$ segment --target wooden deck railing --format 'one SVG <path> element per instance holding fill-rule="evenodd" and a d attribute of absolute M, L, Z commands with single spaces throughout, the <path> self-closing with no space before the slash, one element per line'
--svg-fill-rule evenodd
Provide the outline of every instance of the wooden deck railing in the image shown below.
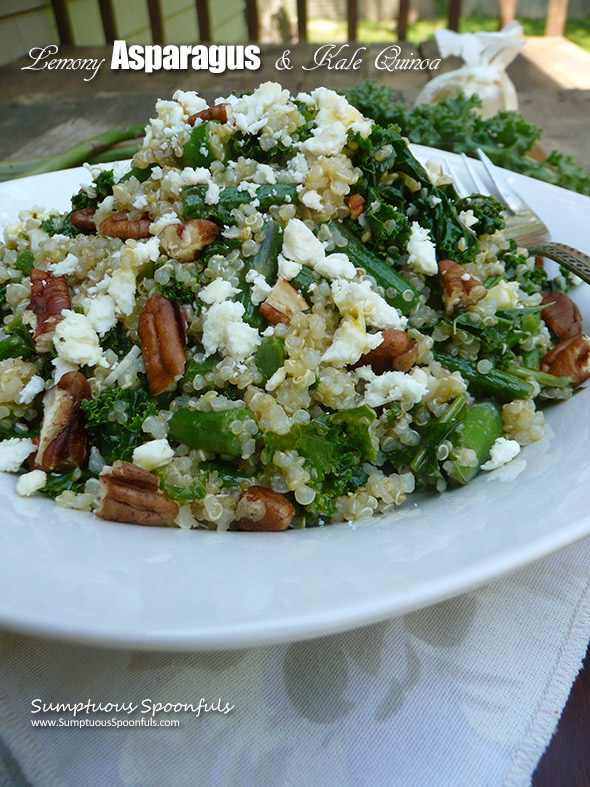
<path fill-rule="evenodd" d="M 569 0 L 550 0 L 546 22 L 546 35 L 564 35 Z M 67 0 L 51 0 L 60 42 L 63 46 L 75 44 L 67 6 Z M 160 0 L 146 0 L 153 44 L 164 44 L 164 33 L 162 13 Z M 118 37 L 113 9 L 113 0 L 97 0 L 106 42 L 111 43 Z M 209 0 L 195 0 L 195 7 L 201 43 L 212 42 Z M 249 41 L 259 41 L 259 21 L 257 0 L 244 0 L 245 21 Z M 358 7 L 358 0 L 347 0 L 347 29 L 349 42 L 357 40 L 359 18 Z M 398 40 L 403 41 L 407 40 L 408 24 L 411 0 L 399 0 L 399 9 L 397 19 L 397 30 Z M 296 0 L 298 41 L 307 42 L 307 0 Z M 499 12 L 500 28 L 516 17 L 516 0 L 499 0 Z M 448 29 L 459 30 L 462 0 L 448 0 Z"/>

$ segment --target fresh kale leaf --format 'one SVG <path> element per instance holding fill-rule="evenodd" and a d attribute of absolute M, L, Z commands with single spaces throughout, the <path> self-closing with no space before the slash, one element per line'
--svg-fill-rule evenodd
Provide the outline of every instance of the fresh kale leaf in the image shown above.
<path fill-rule="evenodd" d="M 49 473 L 45 484 L 39 491 L 43 495 L 54 499 L 65 491 L 72 491 L 76 493 L 80 493 L 84 491 L 85 483 L 92 475 L 88 472 L 77 467 L 72 470 L 62 474 L 56 473 Z"/>
<path fill-rule="evenodd" d="M 502 206 L 493 196 L 473 195 L 472 196 L 462 199 L 455 203 L 456 210 L 459 212 L 471 210 L 477 220 L 476 224 L 472 225 L 471 229 L 479 236 L 486 234 L 491 234 L 505 228 L 505 221 L 502 211 Z"/>
<path fill-rule="evenodd" d="M 157 283 L 157 287 L 159 291 L 163 296 L 172 301 L 176 301 L 180 303 L 192 303 L 195 299 L 195 295 L 188 283 L 179 281 L 175 276 L 171 275 L 168 282 L 164 284 Z M 162 267 L 160 265 L 156 267 Z"/>
<path fill-rule="evenodd" d="M 83 401 L 81 405 L 86 417 L 86 428 L 90 445 L 96 445 L 106 462 L 110 464 L 116 459 L 130 460 L 134 449 L 146 439 L 141 428 L 145 418 L 157 412 L 157 406 L 147 391 L 140 386 L 124 389 L 117 386 L 111 386 L 95 399 Z M 117 420 L 110 420 L 109 415 L 119 401 L 126 406 L 124 411 L 128 418 L 122 423 Z"/>
<path fill-rule="evenodd" d="M 40 227 L 51 237 L 57 234 L 64 235 L 71 238 L 75 237 L 80 232 L 71 224 L 70 213 L 66 213 L 61 215 L 53 215 L 42 221 Z"/>
<path fill-rule="evenodd" d="M 94 180 L 92 185 L 96 194 L 92 198 L 83 187 L 79 192 L 73 196 L 71 202 L 73 211 L 85 208 L 95 208 L 105 198 L 112 195 L 114 186 L 114 174 L 113 170 L 104 170 Z"/>
<path fill-rule="evenodd" d="M 101 346 L 103 350 L 110 350 L 114 351 L 120 360 L 126 356 L 133 346 L 133 344 L 129 338 L 122 324 L 118 321 L 117 324 L 107 331 L 101 339 Z"/>

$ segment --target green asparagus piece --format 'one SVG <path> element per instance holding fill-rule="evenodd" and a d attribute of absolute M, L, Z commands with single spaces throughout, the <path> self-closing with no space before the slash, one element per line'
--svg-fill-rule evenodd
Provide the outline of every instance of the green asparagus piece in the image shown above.
<path fill-rule="evenodd" d="M 208 187 L 204 185 L 196 185 L 183 188 L 183 201 L 184 213 L 186 220 L 211 217 L 225 223 L 231 221 L 231 210 L 239 207 L 244 204 L 254 202 L 248 190 L 239 191 L 237 187 L 228 187 L 220 192 L 218 204 L 206 204 L 205 197 Z M 297 198 L 297 184 L 278 184 L 274 185 L 259 185 L 256 192 L 256 199 L 259 203 L 258 207 L 262 211 L 267 211 L 274 204 L 279 205 L 289 201 L 296 202 Z"/>
<path fill-rule="evenodd" d="M 454 467 L 451 475 L 454 480 L 462 484 L 468 483 L 479 471 L 482 465 L 489 457 L 491 448 L 496 440 L 502 436 L 502 419 L 498 408 L 490 402 L 483 402 L 474 405 L 468 409 L 463 426 L 457 430 L 451 439 L 454 449 L 466 448 L 474 450 L 477 458 L 477 464 L 468 466 L 458 464 L 457 460 L 452 460 Z"/>
<path fill-rule="evenodd" d="M 284 339 L 274 336 L 270 336 L 262 339 L 261 343 L 258 348 L 256 356 L 256 365 L 266 381 L 284 364 L 285 357 L 284 346 Z"/>
<path fill-rule="evenodd" d="M 29 251 L 21 251 L 17 256 L 15 262 L 15 267 L 20 271 L 26 276 L 29 276 L 30 272 L 34 266 L 34 256 L 33 252 Z"/>
<path fill-rule="evenodd" d="M 309 268 L 304 266 L 296 277 L 295 277 L 289 282 L 294 288 L 306 295 L 308 292 L 311 285 L 319 282 L 320 280 L 317 275 Z"/>
<path fill-rule="evenodd" d="M 221 142 L 219 137 L 214 133 L 215 127 L 219 125 L 218 121 L 206 121 L 193 129 L 188 141 L 185 145 L 183 151 L 183 164 L 187 167 L 207 167 L 215 160 L 223 161 L 225 158 L 225 149 Z"/>
<path fill-rule="evenodd" d="M 533 385 L 521 379 L 515 375 L 492 367 L 486 374 L 480 372 L 477 367 L 477 362 L 468 361 L 433 350 L 434 359 L 441 363 L 441 365 L 451 371 L 459 371 L 465 380 L 469 382 L 469 387 L 475 391 L 498 399 L 507 402 L 517 399 L 526 399 L 531 397 L 534 392 Z"/>
<path fill-rule="evenodd" d="M 14 358 L 21 357 L 26 359 L 33 353 L 30 347 L 23 338 L 17 335 L 11 335 L 0 342 L 0 361 L 10 358 Z"/>
<path fill-rule="evenodd" d="M 335 240 L 336 246 L 335 251 L 344 251 L 355 266 L 364 269 L 368 275 L 373 277 L 378 285 L 385 290 L 385 300 L 405 314 L 409 313 L 418 301 L 419 293 L 407 281 L 388 264 L 362 243 L 360 239 L 345 226 L 334 221 L 330 221 L 328 225 Z"/>
<path fill-rule="evenodd" d="M 134 177 L 141 183 L 147 180 L 150 176 L 155 165 L 153 164 L 144 168 L 132 167 L 130 171 L 125 174 L 121 179 L 121 183 L 133 177 Z"/>
<path fill-rule="evenodd" d="M 569 377 L 563 377 L 550 374 L 531 368 L 512 364 L 506 367 L 506 371 L 514 375 L 523 379 L 533 379 L 542 387 L 564 388 L 574 384 L 574 380 Z"/>
<path fill-rule="evenodd" d="M 124 129 L 118 128 L 110 130 L 78 144 L 60 153 L 47 157 L 40 163 L 21 173 L 18 177 L 25 177 L 67 168 L 79 165 L 91 157 L 120 142 L 143 136 L 144 128 L 141 124 Z"/>
<path fill-rule="evenodd" d="M 521 353 L 522 357 L 523 365 L 525 367 L 529 370 L 539 371 L 541 358 L 540 353 L 538 347 L 536 347 L 530 351 L 524 351 Z"/>
<path fill-rule="evenodd" d="M 253 257 L 247 258 L 241 272 L 239 286 L 240 292 L 237 296 L 237 300 L 243 304 L 245 310 L 243 320 L 257 329 L 263 329 L 267 323 L 261 315 L 259 307 L 252 302 L 251 292 L 252 286 L 247 280 L 248 270 L 254 270 L 263 276 L 268 285 L 274 285 L 277 279 L 278 267 L 278 256 L 282 246 L 282 227 L 276 222 L 271 220 L 265 222 L 263 229 L 265 236 L 261 243 L 259 252 Z"/>
<path fill-rule="evenodd" d="M 170 498 L 176 500 L 185 500 L 202 499 L 207 493 L 206 487 L 203 481 L 196 477 L 188 487 L 180 487 L 169 484 L 163 479 L 160 473 L 155 473 L 161 477 L 160 487 L 160 491 Z"/>
<path fill-rule="evenodd" d="M 244 408 L 239 407 L 229 410 L 204 412 L 180 407 L 173 415 L 169 421 L 169 437 L 172 441 L 184 444 L 194 448 L 206 450 L 225 455 L 240 455 L 242 451 L 242 443 L 240 439 L 240 434 L 235 434 L 232 430 L 232 426 L 237 423 L 243 424 L 254 419 L 250 412 Z"/>
<path fill-rule="evenodd" d="M 130 159 L 138 152 L 141 147 L 139 144 L 126 144 L 112 147 L 88 158 L 88 163 L 92 164 L 105 163 Z M 143 172 L 145 170 L 139 170 Z"/>
<path fill-rule="evenodd" d="M 190 360 L 186 366 L 183 382 L 192 382 L 197 375 L 205 375 L 214 370 L 215 367 L 221 359 L 219 355 L 215 354 L 201 361 Z"/>
<path fill-rule="evenodd" d="M 436 451 L 439 446 L 465 418 L 467 407 L 465 394 L 460 394 L 449 404 L 443 414 L 434 422 L 430 424 L 410 465 L 410 469 L 415 473 L 423 473 L 427 470 L 438 470 L 438 464 L 436 456 Z"/>

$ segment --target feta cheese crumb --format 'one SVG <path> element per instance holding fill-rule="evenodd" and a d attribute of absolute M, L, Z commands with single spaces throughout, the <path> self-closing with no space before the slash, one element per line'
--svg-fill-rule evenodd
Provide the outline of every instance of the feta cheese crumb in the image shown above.
<path fill-rule="evenodd" d="M 459 220 L 463 226 L 469 229 L 478 223 L 478 220 L 474 213 L 472 209 L 465 211 L 461 211 L 458 215 Z"/>
<path fill-rule="evenodd" d="M 79 260 L 75 255 L 68 253 L 66 257 L 61 261 L 48 267 L 55 276 L 64 276 L 73 273 L 77 268 Z"/>
<path fill-rule="evenodd" d="M 63 318 L 57 325 L 54 337 L 54 345 L 59 356 L 68 362 L 83 365 L 95 366 L 102 359 L 103 355 L 97 334 L 88 318 L 84 315 L 65 309 L 61 311 Z"/>
<path fill-rule="evenodd" d="M 19 496 L 31 496 L 45 485 L 47 478 L 47 474 L 41 470 L 34 470 L 30 472 L 22 475 L 18 479 L 16 486 L 16 491 Z"/>
<path fill-rule="evenodd" d="M 116 316 L 115 302 L 110 294 L 102 294 L 92 298 L 87 298 L 83 303 L 86 316 L 100 337 L 103 335 L 115 325 L 117 321 Z"/>
<path fill-rule="evenodd" d="M 328 255 L 316 262 L 314 268 L 319 274 L 331 280 L 342 278 L 345 279 L 353 279 L 356 275 L 356 268 L 345 253 L 336 252 Z"/>
<path fill-rule="evenodd" d="M 344 366 L 356 363 L 363 355 L 379 346 L 383 340 L 382 333 L 371 335 L 366 332 L 364 320 L 355 318 L 347 314 L 335 332 L 332 343 L 322 356 L 321 361 L 336 366 Z"/>
<path fill-rule="evenodd" d="M 161 467 L 169 463 L 174 456 L 174 452 L 165 438 L 150 441 L 139 446 L 134 449 L 132 459 L 133 463 L 148 471 Z"/>
<path fill-rule="evenodd" d="M 313 210 L 321 211 L 325 207 L 319 194 L 316 189 L 311 189 L 300 196 L 300 201 L 309 208 Z"/>
<path fill-rule="evenodd" d="M 319 156 L 336 156 L 341 152 L 346 143 L 347 135 L 346 129 L 344 125 L 341 121 L 337 120 L 329 125 L 319 126 L 312 131 L 313 135 L 303 142 L 300 147 L 304 151 Z"/>
<path fill-rule="evenodd" d="M 438 272 L 438 268 L 436 258 L 436 250 L 431 238 L 429 230 L 422 228 L 418 222 L 413 222 L 411 228 L 411 235 L 407 246 L 409 267 L 418 272 L 428 275 L 433 275 Z"/>
<path fill-rule="evenodd" d="M 35 374 L 25 385 L 18 395 L 16 401 L 21 404 L 27 404 L 31 403 L 37 394 L 44 390 L 45 384 L 43 378 Z"/>
<path fill-rule="evenodd" d="M 519 454 L 521 449 L 520 444 L 516 441 L 500 437 L 493 443 L 490 453 L 490 459 L 482 465 L 481 469 L 485 471 L 490 471 L 501 467 L 509 462 Z"/>
<path fill-rule="evenodd" d="M 497 284 L 488 290 L 486 296 L 482 299 L 481 303 L 488 303 L 492 300 L 496 300 L 497 309 L 510 309 L 515 307 L 518 302 L 518 281 L 507 282 L 502 280 Z"/>
<path fill-rule="evenodd" d="M 263 275 L 251 268 L 246 275 L 246 281 L 253 284 L 251 291 L 251 301 L 254 305 L 258 305 L 264 301 L 272 291 L 272 287 L 267 282 Z"/>
<path fill-rule="evenodd" d="M 302 267 L 301 263 L 296 262 L 286 259 L 282 253 L 279 253 L 278 258 L 278 272 L 280 276 L 289 281 L 297 276 L 301 272 Z"/>
<path fill-rule="evenodd" d="M 365 391 L 364 403 L 372 407 L 377 407 L 393 401 L 399 401 L 406 410 L 422 400 L 428 390 L 427 382 L 428 378 L 425 372 L 420 369 L 414 369 L 410 374 L 398 371 L 387 372 L 381 375 L 375 375 L 370 367 L 366 366 L 357 370 L 359 377 L 368 381 Z"/>
<path fill-rule="evenodd" d="M 212 304 L 221 302 L 234 295 L 238 294 L 240 290 L 232 286 L 231 283 L 223 279 L 215 279 L 208 285 L 201 290 L 198 297 L 206 304 Z"/>
<path fill-rule="evenodd" d="M 282 253 L 288 259 L 301 264 L 306 264 L 313 267 L 316 261 L 323 259 L 325 256 L 325 251 L 322 243 L 304 223 L 299 219 L 290 219 L 284 230 Z"/>
<path fill-rule="evenodd" d="M 135 306 L 136 277 L 132 269 L 124 268 L 119 268 L 114 273 L 108 284 L 107 291 L 114 301 L 117 312 L 127 315 L 131 314 Z"/>
<path fill-rule="evenodd" d="M 367 324 L 380 329 L 389 328 L 404 329 L 408 320 L 394 307 L 390 305 L 377 293 L 372 290 L 369 281 L 353 282 L 343 279 L 338 279 L 331 284 L 333 300 L 341 313 L 364 317 Z"/>
<path fill-rule="evenodd" d="M 242 317 L 245 311 L 243 304 L 233 301 L 224 300 L 215 303 L 208 309 L 203 322 L 203 331 L 202 342 L 207 356 L 211 355 L 218 350 L 238 361 L 244 361 L 252 354 L 261 342 L 261 338 L 255 328 L 243 322 Z"/>
<path fill-rule="evenodd" d="M 32 440 L 28 438 L 10 438 L 0 442 L 0 471 L 5 472 L 17 472 L 21 465 L 36 448 Z"/>

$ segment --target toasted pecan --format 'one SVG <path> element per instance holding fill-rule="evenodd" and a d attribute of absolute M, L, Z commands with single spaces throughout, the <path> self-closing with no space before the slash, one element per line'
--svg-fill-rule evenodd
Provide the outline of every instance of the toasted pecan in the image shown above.
<path fill-rule="evenodd" d="M 39 352 L 47 352 L 51 346 L 57 325 L 63 318 L 62 312 L 71 308 L 71 303 L 66 278 L 55 276 L 50 272 L 34 268 L 30 272 L 31 292 L 30 304 L 23 314 L 22 323 L 31 325 L 36 349 Z"/>
<path fill-rule="evenodd" d="M 138 331 L 150 392 L 154 395 L 161 393 L 182 376 L 185 364 L 186 318 L 180 306 L 161 295 L 157 294 L 148 299 L 141 310 L 138 323 Z"/>
<path fill-rule="evenodd" d="M 216 239 L 218 232 L 218 227 L 214 222 L 204 219 L 193 219 L 184 224 L 169 224 L 158 235 L 161 247 L 168 256 L 182 262 L 194 261 L 204 247 L 212 243 Z"/>
<path fill-rule="evenodd" d="M 356 221 L 364 211 L 365 199 L 359 194 L 351 194 L 348 199 L 348 206 L 350 211 L 351 217 Z"/>
<path fill-rule="evenodd" d="M 85 208 L 74 211 L 70 215 L 70 222 L 78 230 L 89 233 L 96 233 L 97 229 L 94 217 L 96 210 L 95 208 Z"/>
<path fill-rule="evenodd" d="M 274 324 L 282 323 L 288 324 L 294 314 L 308 309 L 309 305 L 297 290 L 286 280 L 283 277 L 279 276 L 276 283 L 273 287 L 271 292 L 266 299 L 260 306 L 260 312 L 268 321 Z"/>
<path fill-rule="evenodd" d="M 106 236 L 123 240 L 148 238 L 150 236 L 149 229 L 151 221 L 148 217 L 144 216 L 138 219 L 129 219 L 130 211 L 124 210 L 116 213 L 108 217 L 101 222 L 99 228 L 101 233 Z"/>
<path fill-rule="evenodd" d="M 439 277 L 444 293 L 445 306 L 447 315 L 451 313 L 456 306 L 465 307 L 478 302 L 487 295 L 487 290 L 479 280 L 468 273 L 463 266 L 451 260 L 442 260 L 438 262 Z"/>
<path fill-rule="evenodd" d="M 236 524 L 241 530 L 256 531 L 276 531 L 285 530 L 289 525 L 295 513 L 295 508 L 287 498 L 271 489 L 260 486 L 251 486 L 241 494 L 236 510 Z"/>
<path fill-rule="evenodd" d="M 411 339 L 404 331 L 393 329 L 382 330 L 383 341 L 376 348 L 363 355 L 354 366 L 359 367 L 369 365 L 376 374 L 382 374 L 389 371 L 397 371 L 406 372 L 416 363 L 418 356 L 418 346 L 415 340 Z"/>
<path fill-rule="evenodd" d="M 154 526 L 160 526 L 172 523 L 178 515 L 179 509 L 178 505 L 159 491 L 160 478 L 134 464 L 121 460 L 116 460 L 111 467 L 105 467 L 100 474 L 100 480 L 104 496 L 99 507 L 95 512 L 98 517 L 108 520 Z"/>
<path fill-rule="evenodd" d="M 590 338 L 582 333 L 561 342 L 543 357 L 541 361 L 541 370 L 552 375 L 572 378 L 577 386 L 590 377 Z"/>
<path fill-rule="evenodd" d="M 91 398 L 90 386 L 86 378 L 79 372 L 68 372 L 61 377 L 57 384 L 48 389 L 43 398 L 43 418 L 37 451 L 34 460 L 34 466 L 47 472 L 55 469 L 82 465 L 86 458 L 86 442 L 84 413 L 81 409 L 81 401 Z"/>
<path fill-rule="evenodd" d="M 213 120 L 222 123 L 226 123 L 228 118 L 227 115 L 227 104 L 222 103 L 202 110 L 190 116 L 186 123 L 193 127 L 197 119 L 201 119 L 203 122 Z"/>
<path fill-rule="evenodd" d="M 577 306 L 568 296 L 563 293 L 557 292 L 554 293 L 542 292 L 542 302 L 545 307 L 541 313 L 542 318 L 553 335 L 560 341 L 571 338 L 582 333 L 582 316 Z"/>

